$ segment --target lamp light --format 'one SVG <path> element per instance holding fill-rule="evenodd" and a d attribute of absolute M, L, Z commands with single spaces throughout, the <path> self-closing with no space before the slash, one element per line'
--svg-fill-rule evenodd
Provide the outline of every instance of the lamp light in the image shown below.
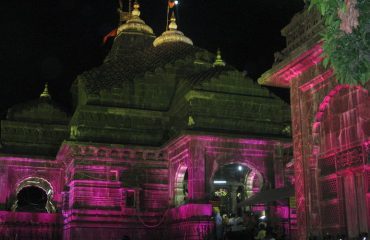
<path fill-rule="evenodd" d="M 225 180 L 214 180 L 213 183 L 216 184 L 225 184 L 228 182 Z"/>

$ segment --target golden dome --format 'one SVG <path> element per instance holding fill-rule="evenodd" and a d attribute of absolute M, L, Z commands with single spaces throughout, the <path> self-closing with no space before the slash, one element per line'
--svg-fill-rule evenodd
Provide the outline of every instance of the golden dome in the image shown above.
<path fill-rule="evenodd" d="M 154 35 L 152 28 L 145 24 L 145 23 L 140 17 L 141 11 L 140 13 L 139 7 L 140 9 L 140 5 L 135 1 L 133 8 L 134 6 L 134 8 L 127 22 L 118 27 L 117 34 L 119 34 L 123 32 L 128 33 L 141 33 L 145 34 Z"/>
<path fill-rule="evenodd" d="M 171 21 L 169 25 L 169 30 L 165 31 L 162 35 L 158 37 L 154 40 L 153 44 L 155 47 L 162 44 L 172 42 L 181 42 L 193 45 L 193 44 L 192 40 L 185 36 L 182 32 L 177 30 L 176 17 L 175 19 L 174 13 L 171 18 Z"/>

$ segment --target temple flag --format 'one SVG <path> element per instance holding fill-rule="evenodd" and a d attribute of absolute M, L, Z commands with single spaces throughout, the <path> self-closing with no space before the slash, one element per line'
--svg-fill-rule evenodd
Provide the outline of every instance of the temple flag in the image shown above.
<path fill-rule="evenodd" d="M 175 6 L 175 2 L 171 0 L 168 0 L 168 4 L 169 8 L 173 8 Z"/>
<path fill-rule="evenodd" d="M 114 29 L 106 35 L 104 36 L 103 40 L 103 44 L 105 44 L 108 40 L 108 39 L 112 37 L 116 37 L 117 35 L 117 29 L 118 28 Z"/>

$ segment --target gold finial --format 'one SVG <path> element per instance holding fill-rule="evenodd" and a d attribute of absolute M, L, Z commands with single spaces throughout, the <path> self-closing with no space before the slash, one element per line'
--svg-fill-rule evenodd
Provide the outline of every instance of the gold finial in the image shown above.
<path fill-rule="evenodd" d="M 51 98 L 51 97 L 48 90 L 48 83 L 45 83 L 45 86 L 43 91 L 40 95 L 40 98 Z"/>
<path fill-rule="evenodd" d="M 177 26 L 178 27 L 176 23 L 176 19 L 175 14 L 173 11 L 170 21 L 169 28 L 171 30 L 177 30 Z"/>
<path fill-rule="evenodd" d="M 181 31 L 177 30 L 178 27 L 176 23 L 176 19 L 174 14 L 173 12 L 171 18 L 170 22 L 171 21 L 168 27 L 168 30 L 161 34 L 162 35 L 158 37 L 154 40 L 153 45 L 155 47 L 166 43 L 181 42 L 191 45 L 193 45 L 193 44 L 192 40 L 185 36 Z"/>
<path fill-rule="evenodd" d="M 220 66 L 222 67 L 226 65 L 224 61 L 222 60 L 221 53 L 220 49 L 218 47 L 216 58 L 214 63 L 213 64 L 214 68 L 216 66 Z"/>
<path fill-rule="evenodd" d="M 131 14 L 132 14 L 133 17 L 139 17 L 141 13 L 139 9 L 140 7 L 140 6 L 138 2 L 139 1 L 135 1 L 133 6 L 134 8 Z"/>
<path fill-rule="evenodd" d="M 136 34 L 134 33 L 141 34 L 147 34 L 151 36 L 154 36 L 153 30 L 147 25 L 145 23 L 140 17 L 141 13 L 139 9 L 140 5 L 137 0 L 134 3 L 133 8 L 134 8 L 129 15 L 129 16 L 126 22 L 118 27 L 117 34 L 118 35 L 123 32 L 124 33 L 131 33 Z"/>

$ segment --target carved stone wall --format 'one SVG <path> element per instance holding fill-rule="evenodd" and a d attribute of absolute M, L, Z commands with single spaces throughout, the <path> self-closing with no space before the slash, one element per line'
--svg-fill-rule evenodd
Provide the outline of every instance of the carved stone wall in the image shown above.
<path fill-rule="evenodd" d="M 333 214 L 337 216 L 336 221 L 326 222 L 322 222 L 322 231 L 330 231 L 345 232 L 351 238 L 357 237 L 359 233 L 368 231 L 367 203 L 365 179 L 367 166 L 367 161 L 366 144 L 369 134 L 369 119 L 370 107 L 369 109 L 370 98 L 366 89 L 359 87 L 352 87 L 344 85 L 338 85 L 332 89 L 324 99 L 320 106 L 315 118 L 313 131 L 314 141 L 316 145 L 316 153 L 319 157 L 319 170 L 321 175 L 318 179 L 318 184 L 325 188 L 320 195 L 319 199 L 321 211 L 321 216 L 323 216 L 324 205 L 327 205 L 328 200 L 333 200 L 331 206 L 336 206 L 336 210 Z"/>
<path fill-rule="evenodd" d="M 315 52 L 321 52 L 319 44 L 301 54 L 301 55 L 271 77 L 276 81 L 290 83 L 292 110 L 292 125 L 295 167 L 295 182 L 297 206 L 299 239 L 305 239 L 309 235 L 321 235 L 327 232 L 334 234 L 341 233 L 354 237 L 367 229 L 369 218 L 363 215 L 368 211 L 367 197 L 364 183 L 368 165 L 365 159 L 364 146 L 370 134 L 369 127 L 369 121 L 370 105 L 368 91 L 363 88 L 337 84 L 332 70 L 323 68 L 321 64 L 322 58 Z M 362 225 L 357 221 L 361 219 Z"/>
<path fill-rule="evenodd" d="M 7 216 L 0 219 L 0 223 L 7 235 L 23 231 L 19 228 L 10 228 L 8 225 L 21 220 L 21 215 L 29 216 L 24 220 L 43 218 L 39 213 L 19 214 L 10 214 L 10 208 L 15 200 L 17 187 L 22 180 L 32 177 L 39 177 L 49 182 L 53 192 L 52 202 L 56 207 L 56 218 L 44 225 L 45 230 L 38 233 L 23 233 L 38 238 L 53 239 L 52 234 L 63 234 L 63 240 L 90 239 L 120 239 L 124 234 L 134 239 L 165 239 L 169 236 L 173 239 L 197 239 L 209 235 L 213 228 L 212 208 L 209 202 L 210 187 L 214 175 L 220 166 L 235 163 L 251 168 L 266 184 L 265 189 L 273 187 L 277 178 L 280 186 L 284 177 L 280 176 L 283 162 L 283 147 L 290 142 L 249 138 L 238 138 L 202 135 L 185 135 L 161 147 L 145 147 L 111 144 L 105 144 L 65 141 L 62 145 L 56 159 L 44 159 L 0 156 L 0 171 L 5 174 L 0 175 L 2 194 L 0 198 L 1 207 L 0 216 Z M 187 201 L 180 206 L 174 206 L 179 173 L 183 175 L 188 170 L 188 185 L 189 193 Z M 41 220 L 38 224 L 44 224 Z"/>

